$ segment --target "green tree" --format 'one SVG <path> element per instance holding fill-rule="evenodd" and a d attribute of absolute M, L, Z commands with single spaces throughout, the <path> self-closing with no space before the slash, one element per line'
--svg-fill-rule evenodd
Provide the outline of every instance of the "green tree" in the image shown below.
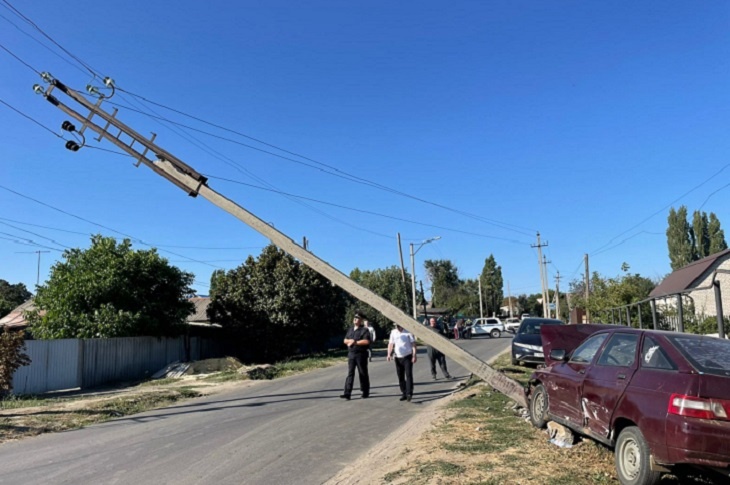
<path fill-rule="evenodd" d="M 693 236 L 693 232 L 692 228 L 687 221 L 687 209 L 684 205 L 677 210 L 671 207 L 668 219 L 668 227 L 666 233 L 667 237 L 668 251 L 671 263 L 671 269 L 676 270 L 685 266 L 694 260 Z"/>
<path fill-rule="evenodd" d="M 486 311 L 485 315 L 490 315 L 494 314 L 499 315 L 501 305 L 504 300 L 504 295 L 503 288 L 504 284 L 501 267 L 496 262 L 495 257 L 491 254 L 486 259 L 480 276 L 482 285 L 482 290 L 484 294 L 484 304 Z"/>
<path fill-rule="evenodd" d="M 24 346 L 24 335 L 22 331 L 4 331 L 0 330 L 0 398 L 12 390 L 12 376 L 19 367 L 30 364 L 30 358 L 23 352 Z"/>
<path fill-rule="evenodd" d="M 257 258 L 250 256 L 241 266 L 222 275 L 217 280 L 216 291 L 212 294 L 208 314 L 211 321 L 221 324 L 230 339 L 237 347 L 238 354 L 245 360 L 259 362 L 272 362 L 295 354 L 300 351 L 322 348 L 330 337 L 341 332 L 348 299 L 342 290 L 332 285 L 328 280 L 273 245 L 268 245 Z"/>
<path fill-rule="evenodd" d="M 710 254 L 715 254 L 728 248 L 727 242 L 726 242 L 723 230 L 721 229 L 720 222 L 714 213 L 709 213 L 708 228 L 709 247 L 708 252 Z"/>
<path fill-rule="evenodd" d="M 225 276 L 225 271 L 221 269 L 217 269 L 212 272 L 210 279 L 210 296 L 214 295 L 216 291 L 218 283 L 221 278 Z"/>
<path fill-rule="evenodd" d="M 432 303 L 434 307 L 445 307 L 449 301 L 459 289 L 460 281 L 457 267 L 449 260 L 425 260 L 424 267 L 432 284 Z"/>
<path fill-rule="evenodd" d="M 32 296 L 23 283 L 11 284 L 7 280 L 0 279 L 0 318 L 1 318 L 11 312 L 12 310 L 26 301 Z"/>
<path fill-rule="evenodd" d="M 358 268 L 353 269 L 350 274 L 350 279 L 388 301 L 406 313 L 410 313 L 411 301 L 410 275 L 406 272 L 406 284 L 403 283 L 403 276 L 401 270 L 394 265 L 389 268 L 363 271 Z M 349 327 L 355 312 L 359 310 L 365 312 L 370 323 L 375 327 L 378 338 L 386 338 L 391 328 L 391 323 L 374 308 L 358 301 L 352 299 L 344 323 L 344 327 Z"/>
<path fill-rule="evenodd" d="M 708 218 L 706 213 L 698 211 L 694 211 L 693 216 L 692 227 L 694 239 L 694 255 L 695 259 L 701 259 L 709 255 L 710 243 L 708 228 Z"/>
<path fill-rule="evenodd" d="M 47 339 L 74 338 L 101 338 L 139 336 L 171 336 L 180 334 L 184 330 L 186 317 L 195 310 L 188 300 L 194 293 L 190 287 L 194 274 L 182 271 L 159 256 L 156 250 L 133 250 L 130 240 L 126 239 L 119 243 L 113 238 L 96 235 L 91 238 L 91 246 L 87 249 L 68 249 L 63 254 L 63 260 L 52 267 L 50 277 L 46 284 L 38 287 L 34 302 L 37 308 L 29 314 L 30 328 L 34 338 Z"/>
<path fill-rule="evenodd" d="M 656 285 L 655 281 L 637 274 L 627 274 L 611 278 L 601 276 L 598 272 L 594 272 L 591 277 L 591 293 L 586 304 L 583 280 L 576 280 L 570 284 L 572 307 L 586 308 L 590 311 L 592 323 L 611 323 L 612 316 L 618 322 L 618 315 L 615 310 L 613 316 L 610 310 L 645 300 Z M 651 322 L 651 315 L 649 305 L 645 303 L 642 310 L 642 322 Z M 625 313 L 621 313 L 621 317 L 625 322 Z M 635 315 L 631 318 L 638 319 Z"/>

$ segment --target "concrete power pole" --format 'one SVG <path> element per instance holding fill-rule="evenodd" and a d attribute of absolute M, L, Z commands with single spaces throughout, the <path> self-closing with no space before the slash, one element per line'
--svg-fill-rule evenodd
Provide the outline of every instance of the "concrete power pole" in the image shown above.
<path fill-rule="evenodd" d="M 558 271 L 555 277 L 556 285 L 556 292 L 555 296 L 556 304 L 556 318 L 560 320 L 560 300 L 559 285 L 561 277 L 559 271 Z"/>
<path fill-rule="evenodd" d="M 584 293 L 585 291 L 585 300 L 586 304 L 585 313 L 586 323 L 590 323 L 590 313 L 588 307 L 589 298 L 590 294 L 590 284 L 589 261 L 589 255 L 585 253 L 584 257 L 585 263 L 585 280 L 584 284 L 585 288 Z"/>
<path fill-rule="evenodd" d="M 510 285 L 509 281 L 507 281 L 508 295 L 508 299 L 509 313 L 511 319 L 513 316 L 513 309 L 511 296 Z"/>
<path fill-rule="evenodd" d="M 481 276 L 481 272 L 478 277 L 479 300 L 480 312 L 480 318 L 484 318 L 483 311 L 483 300 L 482 295 Z"/>
<path fill-rule="evenodd" d="M 543 245 L 541 242 L 539 231 L 537 234 L 537 244 L 530 246 L 538 249 L 538 263 L 540 272 L 541 288 L 542 295 L 543 317 L 547 318 L 548 314 L 547 310 L 548 306 L 546 284 L 546 279 L 544 275 L 543 260 L 542 252 L 541 248 L 549 245 L 546 241 Z"/>
<path fill-rule="evenodd" d="M 473 355 L 423 326 L 386 300 L 354 282 L 341 272 L 302 247 L 274 227 L 209 187 L 207 178 L 179 159 L 126 125 L 116 118 L 117 109 L 111 115 L 100 108 L 106 98 L 102 96 L 93 104 L 75 90 L 69 88 L 46 72 L 40 76 L 50 85 L 46 90 L 40 85 L 34 86 L 34 91 L 42 95 L 46 100 L 81 124 L 80 135 L 87 129 L 97 132 L 99 141 L 105 139 L 134 157 L 139 164 L 143 164 L 193 197 L 201 197 L 232 215 L 272 241 L 275 245 L 360 300 L 378 310 L 383 316 L 407 329 L 426 344 L 434 347 L 522 406 L 528 407 L 523 386 L 516 381 L 495 370 Z M 83 115 L 66 105 L 52 94 L 57 89 L 87 110 L 88 114 Z M 66 145 L 71 151 L 77 151 L 81 146 L 69 140 Z M 66 131 L 77 131 L 73 124 L 67 121 L 62 125 Z M 95 123 L 95 118 L 100 118 L 105 123 L 103 127 Z M 112 134 L 106 131 L 112 126 L 119 132 Z M 106 77 L 107 86 L 113 88 L 113 81 Z M 146 157 L 148 151 L 154 154 L 155 161 Z M 129 145 L 121 140 L 131 138 Z M 144 147 L 143 151 L 137 151 L 137 147 Z"/>
<path fill-rule="evenodd" d="M 549 302 L 549 281 L 547 268 L 547 264 L 551 262 L 547 260 L 546 255 L 543 255 L 543 260 L 542 264 L 543 268 L 544 286 L 545 290 L 545 297 Z M 551 318 L 550 302 L 547 305 L 547 318 Z"/>

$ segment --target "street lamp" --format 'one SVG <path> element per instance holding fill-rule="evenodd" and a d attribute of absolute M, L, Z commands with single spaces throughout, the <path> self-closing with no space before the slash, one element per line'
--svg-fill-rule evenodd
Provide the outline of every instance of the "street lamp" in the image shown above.
<path fill-rule="evenodd" d="M 442 238 L 439 236 L 423 240 L 414 251 L 414 244 L 410 242 L 410 256 L 411 268 L 412 288 L 413 318 L 416 319 L 417 317 L 416 294 L 415 279 L 415 263 L 414 256 L 424 245 L 439 239 Z"/>

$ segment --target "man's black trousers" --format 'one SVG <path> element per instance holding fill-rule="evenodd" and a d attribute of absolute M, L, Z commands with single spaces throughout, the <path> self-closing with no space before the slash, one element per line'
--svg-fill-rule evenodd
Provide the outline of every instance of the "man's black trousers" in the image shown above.
<path fill-rule="evenodd" d="M 361 392 L 364 397 L 369 396 L 370 386 L 368 371 L 368 357 L 367 352 L 348 354 L 348 372 L 345 384 L 344 394 L 348 396 L 351 395 L 354 383 L 355 370 L 357 367 Z"/>
<path fill-rule="evenodd" d="M 413 396 L 413 373 L 412 371 L 413 367 L 412 356 L 409 356 L 403 357 L 395 357 L 395 363 L 397 375 L 401 392 L 403 396 Z"/>

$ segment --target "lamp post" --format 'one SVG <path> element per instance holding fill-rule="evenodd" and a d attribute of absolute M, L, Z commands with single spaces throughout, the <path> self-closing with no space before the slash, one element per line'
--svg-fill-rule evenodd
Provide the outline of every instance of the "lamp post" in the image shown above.
<path fill-rule="evenodd" d="M 442 238 L 439 236 L 423 240 L 414 251 L 414 244 L 410 242 L 410 254 L 411 270 L 412 288 L 413 318 L 416 319 L 417 317 L 416 291 L 415 282 L 415 261 L 414 256 L 424 245 L 439 239 Z"/>

